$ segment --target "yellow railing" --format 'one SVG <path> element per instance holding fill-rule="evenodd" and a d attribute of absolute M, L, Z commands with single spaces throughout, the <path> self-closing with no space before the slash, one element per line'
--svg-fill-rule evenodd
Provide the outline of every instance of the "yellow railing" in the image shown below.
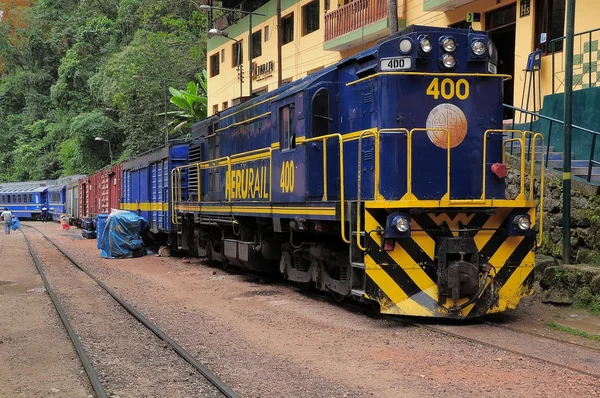
<path fill-rule="evenodd" d="M 302 143 L 308 143 L 318 141 L 323 141 L 323 153 L 324 187 L 324 196 L 327 196 L 327 182 L 326 178 L 327 174 L 327 162 L 326 141 L 331 138 L 337 138 L 339 147 L 340 157 L 339 155 L 340 181 L 340 211 L 341 233 L 341 237 L 344 242 L 349 244 L 350 240 L 346 238 L 345 225 L 345 200 L 344 195 L 345 187 L 343 143 L 343 137 L 340 133 L 335 133 L 313 138 L 305 139 Z"/>
<path fill-rule="evenodd" d="M 494 134 L 511 135 L 511 137 L 503 142 L 502 162 L 506 163 L 506 144 L 513 142 L 519 142 L 520 146 L 520 192 L 516 199 L 527 199 L 531 201 L 535 200 L 534 184 L 535 170 L 535 150 L 538 139 L 540 139 L 543 153 L 544 138 L 542 134 L 529 131 L 513 130 L 487 130 L 484 134 L 483 173 L 483 186 L 482 199 L 486 200 L 486 176 L 487 154 L 487 143 L 488 135 Z M 543 154 L 542 155 L 542 161 L 540 165 L 540 184 L 539 205 L 540 209 L 537 213 L 539 218 L 538 247 L 542 244 L 543 228 L 544 195 L 545 177 L 545 170 L 543 164 Z M 529 176 L 530 180 L 529 195 L 526 196 L 525 188 L 526 176 L 526 140 L 531 135 L 530 150 L 531 154 Z M 515 133 L 520 137 L 514 138 Z"/>
<path fill-rule="evenodd" d="M 447 191 L 442 200 L 450 205 L 458 205 L 466 203 L 487 203 L 486 197 L 487 185 L 487 149 L 488 137 L 493 134 L 519 134 L 519 138 L 511 138 L 503 143 L 503 149 L 510 142 L 519 142 L 521 146 L 520 166 L 521 174 L 519 199 L 525 199 L 526 158 L 525 141 L 528 136 L 532 136 L 533 146 L 540 139 L 543 147 L 543 136 L 539 133 L 516 130 L 488 130 L 484 133 L 483 146 L 482 195 L 480 199 L 473 200 L 460 199 L 452 200 L 450 195 L 451 187 L 451 143 L 452 137 L 449 131 L 443 128 L 415 128 L 411 130 L 401 128 L 397 129 L 365 130 L 358 136 L 357 200 L 357 220 L 356 225 L 357 245 L 361 250 L 365 250 L 360 240 L 361 223 L 362 183 L 362 157 L 363 139 L 369 137 L 374 138 L 374 201 L 385 201 L 380 192 L 380 174 L 381 168 L 380 149 L 380 139 L 383 134 L 405 134 L 407 138 L 407 198 L 412 197 L 412 186 L 413 134 L 423 132 L 434 131 L 446 133 L 447 143 L 446 156 L 447 170 Z M 186 169 L 196 168 L 198 178 L 197 203 L 200 207 L 202 194 L 201 181 L 201 171 L 221 167 L 227 167 L 227 173 L 226 178 L 231 175 L 232 165 L 254 160 L 269 159 L 269 197 L 272 198 L 272 182 L 273 148 L 267 147 L 207 161 L 194 163 L 172 169 L 172 193 L 173 203 L 183 202 L 181 181 L 182 171 Z M 336 139 L 339 147 L 339 160 L 340 176 L 339 180 L 341 237 L 345 243 L 350 243 L 350 239 L 346 237 L 345 179 L 344 170 L 344 137 L 340 134 L 336 133 L 302 140 L 298 145 L 314 142 L 321 142 L 323 147 L 323 201 L 329 201 L 328 187 L 327 140 Z M 535 148 L 531 155 L 529 200 L 534 200 Z M 540 244 L 543 225 L 543 207 L 544 201 L 543 188 L 541 188 L 539 220 L 540 225 L 539 240 Z M 172 205 L 172 224 L 179 224 L 175 207 Z M 226 191 L 228 202 L 232 202 L 232 197 L 228 187 Z M 541 181 L 542 187 L 545 180 L 544 171 L 542 166 Z M 505 162 L 505 151 L 503 150 L 503 162 Z M 262 153 L 266 153 L 264 157 L 258 156 Z"/>

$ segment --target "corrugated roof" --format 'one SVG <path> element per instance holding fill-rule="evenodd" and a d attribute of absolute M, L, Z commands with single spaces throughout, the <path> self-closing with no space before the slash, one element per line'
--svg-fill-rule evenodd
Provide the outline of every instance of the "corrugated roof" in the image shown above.
<path fill-rule="evenodd" d="M 0 186 L 0 193 L 5 194 L 9 194 L 30 193 L 43 192 L 48 189 L 48 187 L 30 186 L 24 186 L 18 187 L 20 186 L 10 187 L 4 187 Z"/>

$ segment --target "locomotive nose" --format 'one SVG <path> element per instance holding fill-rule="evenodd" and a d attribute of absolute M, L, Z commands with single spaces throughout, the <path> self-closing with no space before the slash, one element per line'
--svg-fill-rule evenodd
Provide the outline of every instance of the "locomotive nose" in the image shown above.
<path fill-rule="evenodd" d="M 451 298 L 455 302 L 461 299 L 468 298 L 467 302 L 451 309 L 454 311 L 460 310 L 477 300 L 483 290 L 486 280 L 489 275 L 490 266 L 487 264 L 482 266 L 479 262 L 480 257 L 479 252 L 475 243 L 471 237 L 454 237 L 452 238 L 442 238 L 439 246 L 437 270 L 438 272 L 438 301 L 441 305 L 445 304 L 447 298 Z M 484 273 L 483 277 L 480 276 Z"/>

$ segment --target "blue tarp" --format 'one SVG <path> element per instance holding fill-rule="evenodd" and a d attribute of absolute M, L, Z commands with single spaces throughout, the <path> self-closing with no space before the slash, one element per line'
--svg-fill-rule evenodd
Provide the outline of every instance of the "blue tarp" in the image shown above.
<path fill-rule="evenodd" d="M 99 246 L 102 258 L 129 258 L 142 256 L 146 254 L 141 236 L 147 228 L 147 221 L 143 218 L 132 212 L 119 210 L 113 210 L 107 219 L 102 232 L 102 237 Z"/>
<path fill-rule="evenodd" d="M 17 217 L 13 217 L 11 221 L 11 227 L 13 231 L 15 231 L 20 228 L 20 222 L 18 218 Z"/>

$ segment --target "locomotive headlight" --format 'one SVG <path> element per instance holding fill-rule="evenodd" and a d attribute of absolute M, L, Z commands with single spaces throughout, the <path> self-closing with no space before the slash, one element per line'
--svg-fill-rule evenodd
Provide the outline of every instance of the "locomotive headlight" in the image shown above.
<path fill-rule="evenodd" d="M 449 69 L 454 68 L 454 67 L 456 64 L 456 60 L 454 56 L 450 54 L 444 54 L 442 58 L 442 63 L 444 66 L 445 67 Z"/>
<path fill-rule="evenodd" d="M 531 226 L 531 221 L 528 215 L 519 215 L 514 218 L 513 222 L 516 228 L 522 231 L 526 231 L 530 230 Z"/>
<path fill-rule="evenodd" d="M 420 38 L 419 43 L 421 51 L 425 53 L 430 53 L 432 49 L 431 41 L 430 41 L 429 37 L 425 36 L 424 36 Z"/>
<path fill-rule="evenodd" d="M 453 52 L 456 48 L 456 44 L 453 38 L 444 38 L 442 42 L 442 46 L 445 51 L 448 52 Z"/>
<path fill-rule="evenodd" d="M 399 41 L 399 51 L 403 54 L 407 54 L 411 52 L 413 47 L 413 44 L 411 40 L 407 38 L 405 38 Z"/>
<path fill-rule="evenodd" d="M 398 231 L 403 233 L 408 231 L 410 228 L 410 222 L 407 217 L 401 216 L 397 216 L 392 220 L 392 224 L 397 230 Z"/>
<path fill-rule="evenodd" d="M 472 42 L 471 47 L 473 53 L 477 56 L 482 56 L 486 51 L 486 47 L 484 42 L 480 40 L 476 40 Z"/>

